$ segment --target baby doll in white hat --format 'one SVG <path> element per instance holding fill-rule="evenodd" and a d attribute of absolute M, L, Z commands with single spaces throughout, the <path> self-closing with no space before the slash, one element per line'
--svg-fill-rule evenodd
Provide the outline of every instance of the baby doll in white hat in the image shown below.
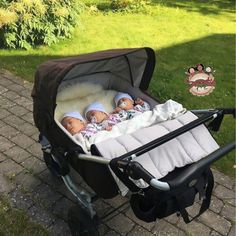
<path fill-rule="evenodd" d="M 76 111 L 71 111 L 73 112 L 66 112 L 63 116 L 61 123 L 64 127 L 65 129 L 69 131 L 70 134 L 74 136 L 80 133 L 81 133 L 83 137 L 88 139 L 93 135 L 97 133 L 98 131 L 102 130 L 102 126 L 100 124 L 100 126 L 94 123 L 87 123 L 80 113 Z"/>
<path fill-rule="evenodd" d="M 94 102 L 87 107 L 85 111 L 85 116 L 88 121 L 92 123 L 98 124 L 98 125 L 102 126 L 102 129 L 109 131 L 112 129 L 112 126 L 122 121 L 127 119 L 127 114 L 122 111 L 117 113 L 118 114 L 108 114 L 105 110 L 104 106 L 100 103 L 98 102 Z"/>
<path fill-rule="evenodd" d="M 139 98 L 138 98 L 135 100 L 133 100 L 133 99 L 129 94 L 121 92 L 118 92 L 114 98 L 115 103 L 116 107 L 114 111 L 115 112 L 119 112 L 122 110 L 126 111 L 127 113 L 128 119 L 130 119 L 137 115 L 138 115 L 146 111 L 150 110 L 150 105 L 146 102 Z"/>

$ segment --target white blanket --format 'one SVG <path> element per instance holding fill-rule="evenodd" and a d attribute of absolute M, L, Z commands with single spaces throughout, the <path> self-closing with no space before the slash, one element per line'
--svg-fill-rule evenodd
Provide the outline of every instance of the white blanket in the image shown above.
<path fill-rule="evenodd" d="M 181 104 L 171 100 L 169 100 L 163 104 L 156 105 L 153 110 L 144 112 L 143 114 L 138 115 L 133 118 L 129 120 L 124 121 L 114 125 L 111 131 L 100 131 L 94 135 L 88 140 L 83 138 L 84 137 L 80 134 L 73 135 L 78 143 L 83 149 L 85 153 L 89 153 L 91 145 L 102 142 L 102 141 L 118 137 L 123 135 L 132 133 L 140 129 L 168 120 L 173 119 L 182 114 L 186 111 Z"/>

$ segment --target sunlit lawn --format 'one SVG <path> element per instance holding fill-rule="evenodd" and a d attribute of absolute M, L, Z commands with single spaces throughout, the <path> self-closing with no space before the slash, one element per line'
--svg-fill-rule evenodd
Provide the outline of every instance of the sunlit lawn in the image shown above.
<path fill-rule="evenodd" d="M 18 51 L 0 50 L 0 67 L 8 69 L 28 80 L 32 81 L 37 65 L 44 61 L 49 59 L 90 52 L 111 48 L 138 47 L 146 46 L 151 47 L 156 51 L 157 59 L 157 64 L 153 78 L 149 88 L 151 94 L 163 101 L 167 99 L 171 98 L 181 103 L 186 107 L 190 109 L 224 107 L 235 107 L 235 22 L 234 2 L 225 0 L 221 1 L 183 1 L 154 1 L 148 12 L 142 13 L 115 13 L 107 9 L 107 1 L 86 0 L 90 4 L 95 4 L 99 2 L 98 7 L 106 10 L 95 13 L 83 13 L 81 16 L 81 23 L 75 31 L 73 38 L 62 41 L 58 44 L 47 47 L 43 46 L 27 51 Z M 197 97 L 190 94 L 185 83 L 185 72 L 187 68 L 198 63 L 202 63 L 206 65 L 211 65 L 215 70 L 216 88 L 213 93 L 205 97 Z M 221 132 L 215 136 L 220 144 L 224 144 L 235 138 L 235 124 L 233 120 L 228 118 L 223 124 Z M 235 152 L 233 152 L 216 163 L 217 167 L 233 177 L 234 173 L 233 169 Z"/>

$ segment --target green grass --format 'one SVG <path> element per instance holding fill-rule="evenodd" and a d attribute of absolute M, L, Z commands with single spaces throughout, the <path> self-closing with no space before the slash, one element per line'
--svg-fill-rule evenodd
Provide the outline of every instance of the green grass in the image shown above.
<path fill-rule="evenodd" d="M 234 1 L 226 0 L 218 1 L 214 0 L 202 1 L 194 0 L 190 1 L 184 0 L 178 0 L 174 1 L 168 0 L 153 0 L 152 5 L 146 13 L 123 13 L 119 12 L 115 13 L 109 10 L 108 0 L 104 1 L 92 0 L 84 1 L 89 5 L 94 5 L 97 3 L 99 9 L 106 9 L 97 13 L 85 13 L 81 16 L 82 24 L 75 30 L 73 38 L 62 41 L 58 44 L 47 47 L 43 46 L 27 51 L 18 51 L 0 50 L 0 67 L 8 69 L 28 80 L 33 81 L 33 77 L 38 64 L 49 59 L 96 51 L 111 48 L 148 46 L 153 48 L 157 55 L 157 64 L 153 78 L 149 88 L 150 93 L 162 101 L 171 98 L 183 104 L 187 109 L 225 107 L 235 107 L 235 18 Z M 216 88 L 213 93 L 208 96 L 202 97 L 197 97 L 190 94 L 185 83 L 185 72 L 187 68 L 198 63 L 201 63 L 212 66 L 215 70 Z M 215 136 L 220 145 L 227 143 L 235 138 L 235 134 L 234 130 L 235 124 L 234 120 L 228 117 L 222 125 L 222 130 Z M 217 168 L 234 177 L 235 152 L 233 152 L 216 163 Z"/>
<path fill-rule="evenodd" d="M 41 236 L 48 236 L 49 234 L 43 227 L 37 224 L 30 222 L 28 218 L 24 212 L 11 208 L 9 204 L 6 200 L 5 198 L 0 195 L 0 235 L 3 236 L 11 235 L 12 236 L 30 236 L 34 235 Z"/>

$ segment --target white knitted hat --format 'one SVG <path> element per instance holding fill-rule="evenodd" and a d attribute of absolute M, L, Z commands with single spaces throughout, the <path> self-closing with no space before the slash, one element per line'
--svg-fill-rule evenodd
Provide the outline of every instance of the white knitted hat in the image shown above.
<path fill-rule="evenodd" d="M 72 117 L 77 119 L 81 119 L 79 120 L 84 121 L 84 119 L 80 113 L 76 111 L 71 111 L 73 112 L 68 112 L 64 113 L 63 117 L 62 118 L 62 119 L 66 117 Z"/>
<path fill-rule="evenodd" d="M 87 107 L 85 110 L 85 116 L 87 119 L 87 113 L 90 111 L 94 110 L 103 112 L 107 114 L 108 114 L 105 110 L 104 106 L 100 103 L 99 102 L 95 102 L 93 103 L 92 103 L 88 106 Z"/>

